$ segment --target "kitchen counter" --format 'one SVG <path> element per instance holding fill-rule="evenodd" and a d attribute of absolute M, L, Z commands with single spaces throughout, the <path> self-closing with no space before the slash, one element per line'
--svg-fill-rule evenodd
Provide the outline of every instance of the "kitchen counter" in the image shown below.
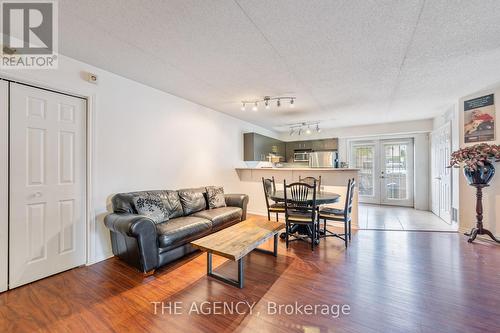
<path fill-rule="evenodd" d="M 262 215 L 266 208 L 264 198 L 262 183 L 262 178 L 269 178 L 274 177 L 278 189 L 283 188 L 283 183 L 285 179 L 287 183 L 298 182 L 300 177 L 304 177 L 311 176 L 317 178 L 321 175 L 321 186 L 323 191 L 338 193 L 341 197 L 339 202 L 330 206 L 340 209 L 344 209 L 347 184 L 349 179 L 354 178 L 357 184 L 359 184 L 359 169 L 353 168 L 311 168 L 305 167 L 289 168 L 274 168 L 242 167 L 240 168 L 235 168 L 239 178 L 245 184 L 248 192 L 254 194 L 250 198 L 251 211 Z M 358 216 L 358 190 L 356 186 L 353 200 L 352 219 L 353 228 L 357 226 Z"/>
<path fill-rule="evenodd" d="M 338 171 L 336 172 L 343 171 L 358 171 L 361 169 L 353 168 L 312 168 L 306 167 L 288 168 L 290 167 L 277 168 L 273 167 L 273 168 L 262 167 L 258 168 L 258 167 L 253 168 L 249 167 L 243 167 L 241 168 L 234 168 L 237 170 L 261 170 L 282 171 Z"/>

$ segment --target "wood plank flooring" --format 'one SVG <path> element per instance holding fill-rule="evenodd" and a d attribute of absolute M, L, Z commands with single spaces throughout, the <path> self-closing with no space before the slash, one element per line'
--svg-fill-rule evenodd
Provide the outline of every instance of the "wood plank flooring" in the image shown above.
<path fill-rule="evenodd" d="M 245 260 L 245 288 L 240 290 L 206 277 L 206 254 L 196 253 L 163 268 L 154 275 L 146 278 L 116 258 L 110 259 L 88 267 L 79 268 L 0 294 L 0 332 L 210 332 L 483 332 L 500 332 L 500 247 L 484 241 L 469 245 L 461 234 L 453 233 L 440 233 L 360 230 L 354 234 L 351 246 L 346 250 L 341 240 L 330 238 L 323 240 L 313 253 L 307 243 L 294 242 L 288 251 L 281 240 L 278 258 L 259 253 L 250 253 Z M 303 314 L 289 315 L 283 306 L 281 314 L 273 314 L 274 305 L 293 306 L 296 301 L 300 305 L 349 305 L 351 313 L 337 317 L 323 314 L 309 315 Z M 208 311 L 208 305 L 217 312 L 223 312 L 217 305 L 224 301 L 239 304 L 242 314 L 201 314 L 201 310 Z M 235 276 L 236 264 L 226 259 L 214 256 L 214 267 L 216 271 Z M 164 307 L 171 304 L 172 314 L 156 305 L 150 302 L 163 302 Z M 252 313 L 239 302 L 255 303 Z M 173 314 L 174 304 L 168 302 L 178 302 L 180 315 Z M 270 240 L 265 247 L 272 249 Z"/>

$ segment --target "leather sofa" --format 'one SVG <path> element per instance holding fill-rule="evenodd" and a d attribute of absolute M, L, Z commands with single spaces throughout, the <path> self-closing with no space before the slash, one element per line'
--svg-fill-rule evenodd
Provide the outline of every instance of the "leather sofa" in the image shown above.
<path fill-rule="evenodd" d="M 209 209 L 206 187 L 193 189 L 147 191 L 120 193 L 113 196 L 112 201 L 113 212 L 105 217 L 104 221 L 106 226 L 111 232 L 112 249 L 114 254 L 124 261 L 145 273 L 152 273 L 157 268 L 197 250 L 188 243 L 194 240 L 232 225 L 246 219 L 248 196 L 244 194 L 224 194 L 226 207 Z M 168 216 L 166 221 L 158 223 L 146 216 L 138 214 L 133 198 L 145 195 L 152 195 L 159 196 L 164 203 Z M 193 213 L 193 207 L 201 205 L 203 209 Z M 200 203 L 200 196 L 196 194 L 202 192 L 204 203 Z"/>

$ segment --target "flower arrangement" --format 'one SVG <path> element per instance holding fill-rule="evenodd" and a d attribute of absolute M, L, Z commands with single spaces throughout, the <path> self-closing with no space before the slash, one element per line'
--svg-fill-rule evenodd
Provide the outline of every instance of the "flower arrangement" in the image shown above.
<path fill-rule="evenodd" d="M 452 153 L 450 163 L 450 167 L 458 167 L 462 165 L 468 170 L 475 171 L 482 167 L 487 163 L 491 162 L 491 160 L 500 161 L 500 145 L 482 143 L 471 146 L 462 148 Z"/>

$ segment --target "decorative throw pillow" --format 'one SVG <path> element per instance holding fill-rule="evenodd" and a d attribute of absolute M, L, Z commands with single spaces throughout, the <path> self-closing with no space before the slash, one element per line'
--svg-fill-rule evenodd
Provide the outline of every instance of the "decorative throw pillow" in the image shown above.
<path fill-rule="evenodd" d="M 145 194 L 143 195 L 139 195 L 133 198 L 134 204 L 139 215 L 144 215 L 151 219 L 156 223 L 160 223 L 169 220 L 168 212 L 163 202 L 158 194 Z"/>
<path fill-rule="evenodd" d="M 207 187 L 207 193 L 209 208 L 211 209 L 223 207 L 226 207 L 226 204 L 224 195 L 224 191 L 223 187 L 209 186 L 211 187 Z"/>
<path fill-rule="evenodd" d="M 205 197 L 203 192 L 197 192 L 193 190 L 179 190 L 178 192 L 181 203 L 185 216 L 195 213 L 202 210 L 206 210 L 206 202 Z"/>

